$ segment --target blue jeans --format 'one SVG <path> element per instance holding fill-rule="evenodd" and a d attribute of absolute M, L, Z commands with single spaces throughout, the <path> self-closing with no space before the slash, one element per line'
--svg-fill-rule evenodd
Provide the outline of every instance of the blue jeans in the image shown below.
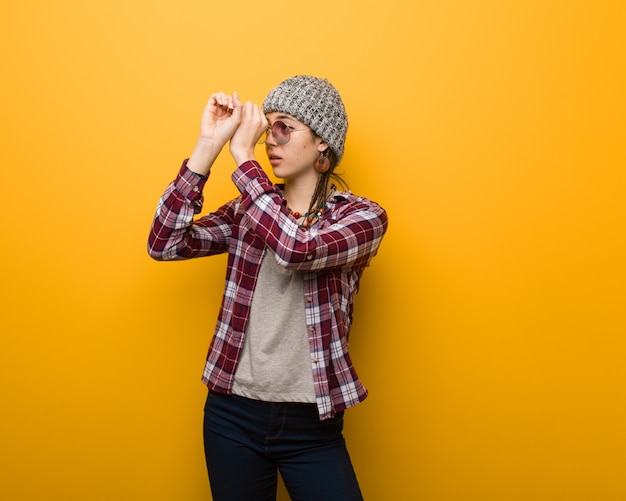
<path fill-rule="evenodd" d="M 316 406 L 312 404 L 264 402 L 236 396 L 209 392 L 205 407 L 204 430 L 205 453 L 213 501 L 275 501 L 277 488 L 277 470 L 281 475 L 292 501 L 362 501 L 362 497 L 342 433 L 343 425 L 343 412 L 328 420 L 320 421 Z"/>

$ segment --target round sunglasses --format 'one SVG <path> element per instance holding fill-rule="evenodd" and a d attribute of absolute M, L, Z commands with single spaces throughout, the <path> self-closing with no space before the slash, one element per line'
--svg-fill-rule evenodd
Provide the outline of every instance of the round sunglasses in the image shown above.
<path fill-rule="evenodd" d="M 281 121 L 276 121 L 270 126 L 268 126 L 265 132 L 265 137 L 262 136 L 259 141 L 259 144 L 264 144 L 271 131 L 271 133 L 276 143 L 280 145 L 283 145 L 289 142 L 290 138 L 292 132 L 305 130 L 307 129 L 296 129 L 288 125 Z"/>

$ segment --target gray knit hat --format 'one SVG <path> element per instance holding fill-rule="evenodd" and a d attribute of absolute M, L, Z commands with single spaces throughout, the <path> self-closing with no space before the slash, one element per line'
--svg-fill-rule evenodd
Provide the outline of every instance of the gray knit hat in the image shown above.
<path fill-rule="evenodd" d="M 272 112 L 282 112 L 291 115 L 312 129 L 312 131 L 326 142 L 340 161 L 343 155 L 348 123 L 347 116 L 343 102 L 337 90 L 328 80 L 306 75 L 299 75 L 288 79 L 282 82 L 269 92 L 263 103 L 262 109 L 265 114 Z"/>

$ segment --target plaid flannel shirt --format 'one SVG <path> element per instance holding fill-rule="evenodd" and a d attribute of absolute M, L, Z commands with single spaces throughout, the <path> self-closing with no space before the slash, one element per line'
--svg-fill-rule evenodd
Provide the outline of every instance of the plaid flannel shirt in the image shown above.
<path fill-rule="evenodd" d="M 195 219 L 203 207 L 203 187 L 208 178 L 198 175 L 187 168 L 185 160 L 176 178 L 167 188 L 159 202 L 148 240 L 148 253 L 156 260 L 180 260 L 228 252 L 228 263 L 225 289 L 214 335 L 210 345 L 202 380 L 213 391 L 230 394 L 244 339 L 256 282 L 264 252 L 272 252 L 279 265 L 303 272 L 305 317 L 309 337 L 310 355 L 318 411 L 321 419 L 331 418 L 335 413 L 357 404 L 366 398 L 367 392 L 353 367 L 348 350 L 348 340 L 353 314 L 353 302 L 363 271 L 377 251 L 388 225 L 386 212 L 376 203 L 347 191 L 335 191 L 327 201 L 327 210 L 319 221 L 308 228 L 302 228 L 288 212 L 280 187 L 273 184 L 256 161 L 247 161 L 234 171 L 232 178 L 241 195 L 213 212 Z"/>

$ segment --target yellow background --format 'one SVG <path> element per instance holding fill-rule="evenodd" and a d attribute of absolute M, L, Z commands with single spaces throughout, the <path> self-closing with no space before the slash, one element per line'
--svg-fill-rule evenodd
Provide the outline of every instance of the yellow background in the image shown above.
<path fill-rule="evenodd" d="M 2 65 L 2 183 L 0 361 L 0 498 L 7 500 L 210 500 L 201 443 L 201 419 L 205 390 L 199 380 L 220 297 L 225 260 L 220 257 L 183 263 L 152 263 L 144 249 L 157 199 L 195 143 L 201 111 L 211 92 L 237 90 L 242 98 L 260 102 L 271 87 L 293 74 L 308 73 L 329 78 L 340 89 L 349 111 L 350 129 L 343 169 L 353 191 L 378 200 L 390 213 L 390 230 L 357 298 L 351 350 L 371 397 L 347 414 L 346 435 L 366 499 L 444 501 L 614 501 L 626 499 L 625 236 L 625 2 L 602 0 L 436 0 L 402 1 L 234 2 L 142 0 L 29 0 L 4 4 L 0 22 Z M 208 209 L 236 193 L 229 179 L 233 161 L 226 155 L 219 159 L 206 192 Z"/>

